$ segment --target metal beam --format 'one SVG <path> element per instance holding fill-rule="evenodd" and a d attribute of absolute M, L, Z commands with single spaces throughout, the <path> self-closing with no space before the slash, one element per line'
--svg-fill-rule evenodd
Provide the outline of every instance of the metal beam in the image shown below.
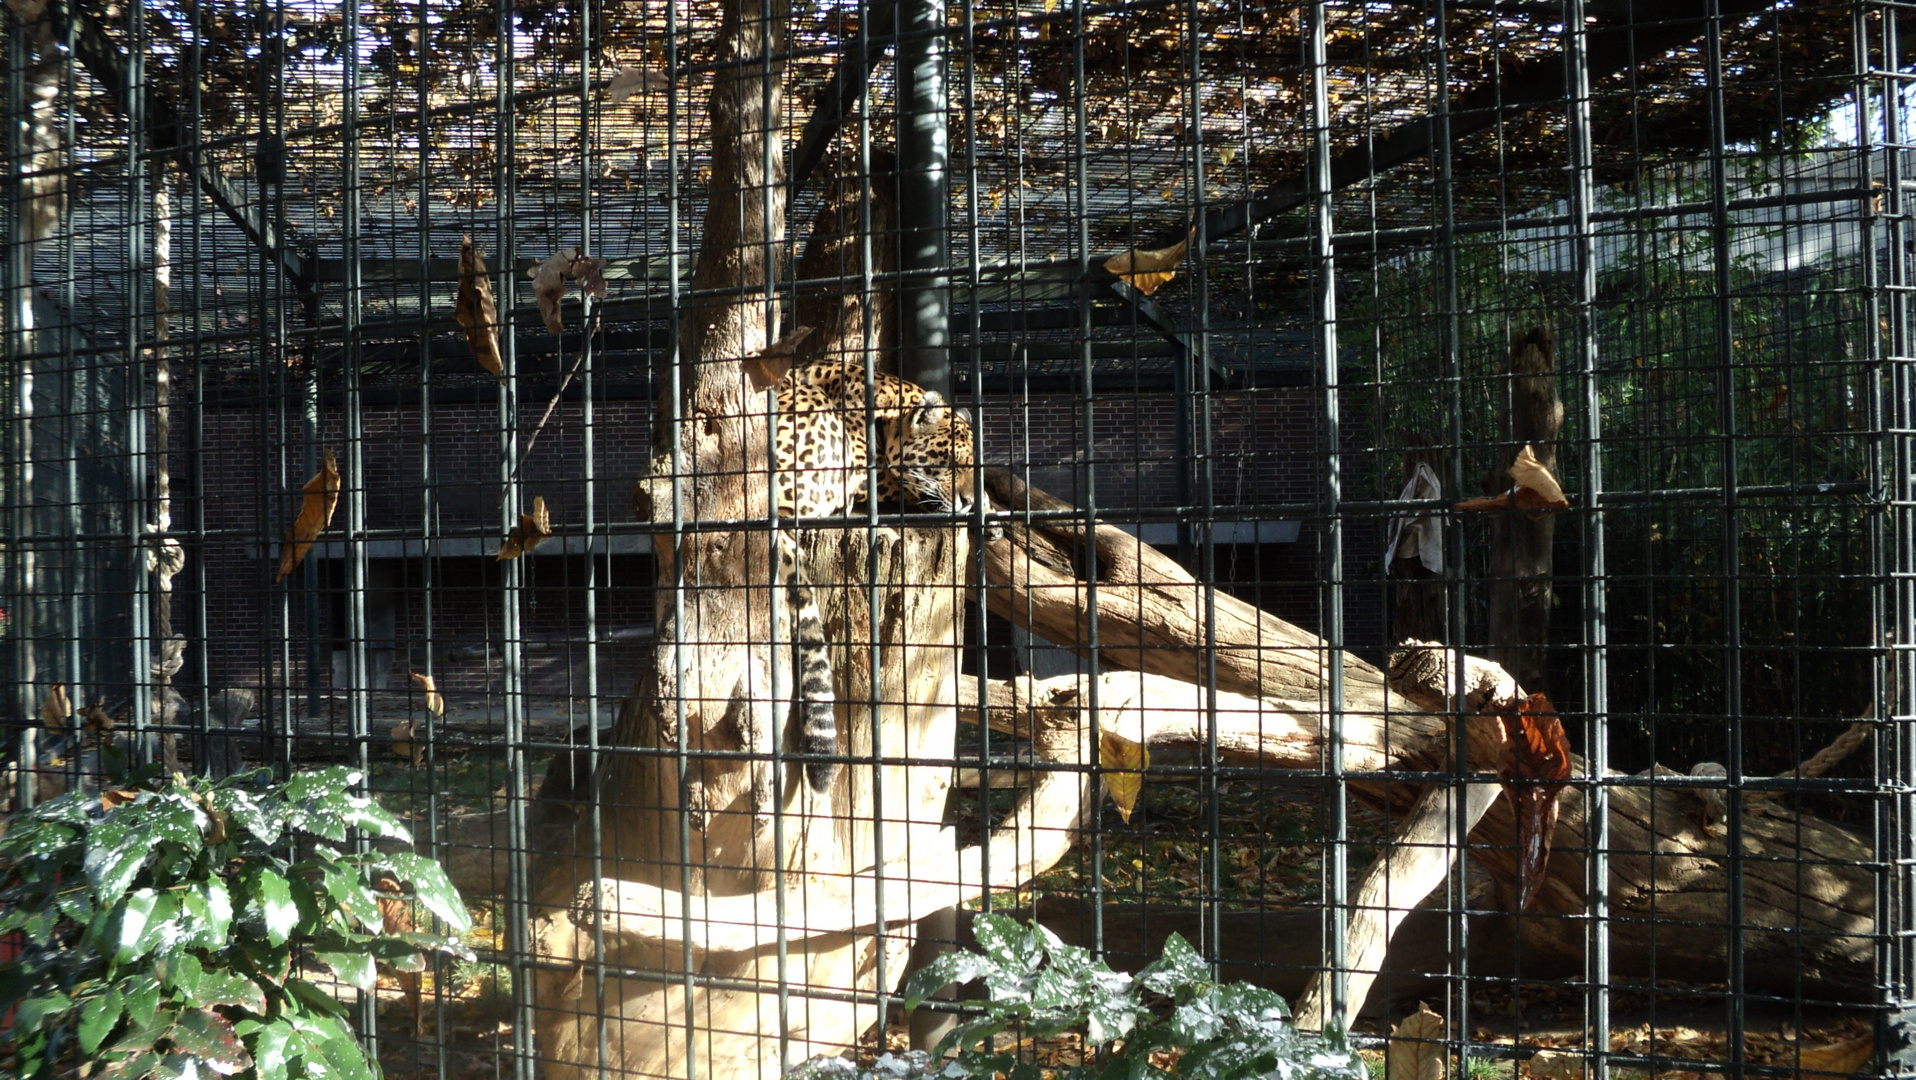
<path fill-rule="evenodd" d="M 310 315 L 316 306 L 317 296 L 309 259 L 290 248 L 278 227 L 268 219 L 265 205 L 249 203 L 244 194 L 211 163 L 182 144 L 183 121 L 171 100 L 147 87 L 145 107 L 150 144 L 156 152 L 177 154 L 194 177 L 199 187 L 293 283 L 305 301 Z M 125 102 L 130 85 L 127 61 L 119 46 L 72 3 L 61 4 L 57 12 L 71 22 L 76 55 L 88 72 L 109 91 L 107 101 Z"/>

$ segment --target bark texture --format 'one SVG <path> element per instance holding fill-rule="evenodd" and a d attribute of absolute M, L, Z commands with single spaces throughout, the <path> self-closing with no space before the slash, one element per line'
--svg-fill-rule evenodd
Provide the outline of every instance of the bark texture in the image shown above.
<path fill-rule="evenodd" d="M 1492 513 L 1488 526 L 1490 543 L 1489 658 L 1501 664 L 1530 692 L 1549 692 L 1545 661 L 1553 593 L 1553 549 L 1556 514 Z M 1534 327 L 1514 336 L 1507 362 L 1507 395 L 1503 434 L 1505 447 L 1492 473 L 1485 478 L 1485 494 L 1508 492 L 1512 480 L 1506 472 L 1523 445 L 1530 445 L 1539 462 L 1554 475 L 1559 475 L 1557 441 L 1565 415 L 1556 384 L 1555 342 L 1546 330 Z"/>

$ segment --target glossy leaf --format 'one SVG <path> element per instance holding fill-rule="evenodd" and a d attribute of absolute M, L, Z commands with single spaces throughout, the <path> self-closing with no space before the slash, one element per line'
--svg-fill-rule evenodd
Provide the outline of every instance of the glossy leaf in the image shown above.
<path fill-rule="evenodd" d="M 285 878 L 273 870 L 263 868 L 258 873 L 255 886 L 255 901 L 264 924 L 268 942 L 276 947 L 286 943 L 299 922 L 299 910 L 293 900 L 289 884 Z"/>
<path fill-rule="evenodd" d="M 343 981 L 362 991 L 371 991 L 377 980 L 376 962 L 370 954 L 355 952 L 337 952 L 321 951 L 315 954 Z"/>
<path fill-rule="evenodd" d="M 202 1008 L 182 1012 L 169 1036 L 176 1049 L 197 1059 L 199 1063 L 223 1075 L 229 1075 L 245 1067 L 251 1059 L 229 1021 L 211 1010 Z"/>
<path fill-rule="evenodd" d="M 124 1014 L 123 998 L 118 988 L 110 988 L 104 993 L 87 1001 L 82 1010 L 77 1035 L 82 1052 L 87 1055 L 94 1055 Z"/>
<path fill-rule="evenodd" d="M 89 834 L 87 852 L 83 865 L 86 876 L 94 891 L 97 902 L 108 905 L 118 902 L 154 852 L 145 844 L 132 842 L 127 817 L 117 814 L 109 817 Z"/>
<path fill-rule="evenodd" d="M 395 877 L 410 884 L 421 903 L 456 933 L 464 933 L 472 927 L 470 914 L 456 889 L 446 876 L 443 868 L 435 861 L 410 852 L 394 852 L 383 857 L 383 864 L 392 870 Z"/>

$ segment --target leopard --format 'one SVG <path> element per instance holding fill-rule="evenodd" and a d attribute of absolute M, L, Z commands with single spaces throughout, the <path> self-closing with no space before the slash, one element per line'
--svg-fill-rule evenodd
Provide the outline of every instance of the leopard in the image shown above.
<path fill-rule="evenodd" d="M 886 373 L 873 373 L 868 395 L 865 366 L 855 361 L 816 360 L 790 369 L 777 383 L 774 443 L 777 474 L 778 557 L 781 576 L 789 592 L 802 719 L 800 740 L 806 780 L 815 793 L 826 794 L 836 776 L 837 730 L 829 648 L 816 596 L 802 569 L 795 527 L 806 519 L 839 517 L 874 494 L 868 490 L 876 474 L 876 503 L 896 502 L 925 511 L 965 515 L 975 504 L 973 427 L 969 412 L 952 405 L 939 393 Z M 871 453 L 870 435 L 877 436 L 877 455 Z"/>

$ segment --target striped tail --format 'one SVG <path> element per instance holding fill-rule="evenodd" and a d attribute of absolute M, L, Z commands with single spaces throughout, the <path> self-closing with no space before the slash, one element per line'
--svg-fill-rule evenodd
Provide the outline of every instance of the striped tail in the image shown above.
<path fill-rule="evenodd" d="M 832 673 L 821 615 L 810 587 L 793 576 L 791 587 L 791 602 L 795 615 L 794 621 L 798 658 L 800 698 L 803 705 L 802 752 L 809 755 L 829 756 L 838 753 Z M 838 767 L 835 761 L 807 760 L 804 767 L 809 786 L 821 795 L 829 790 Z"/>

